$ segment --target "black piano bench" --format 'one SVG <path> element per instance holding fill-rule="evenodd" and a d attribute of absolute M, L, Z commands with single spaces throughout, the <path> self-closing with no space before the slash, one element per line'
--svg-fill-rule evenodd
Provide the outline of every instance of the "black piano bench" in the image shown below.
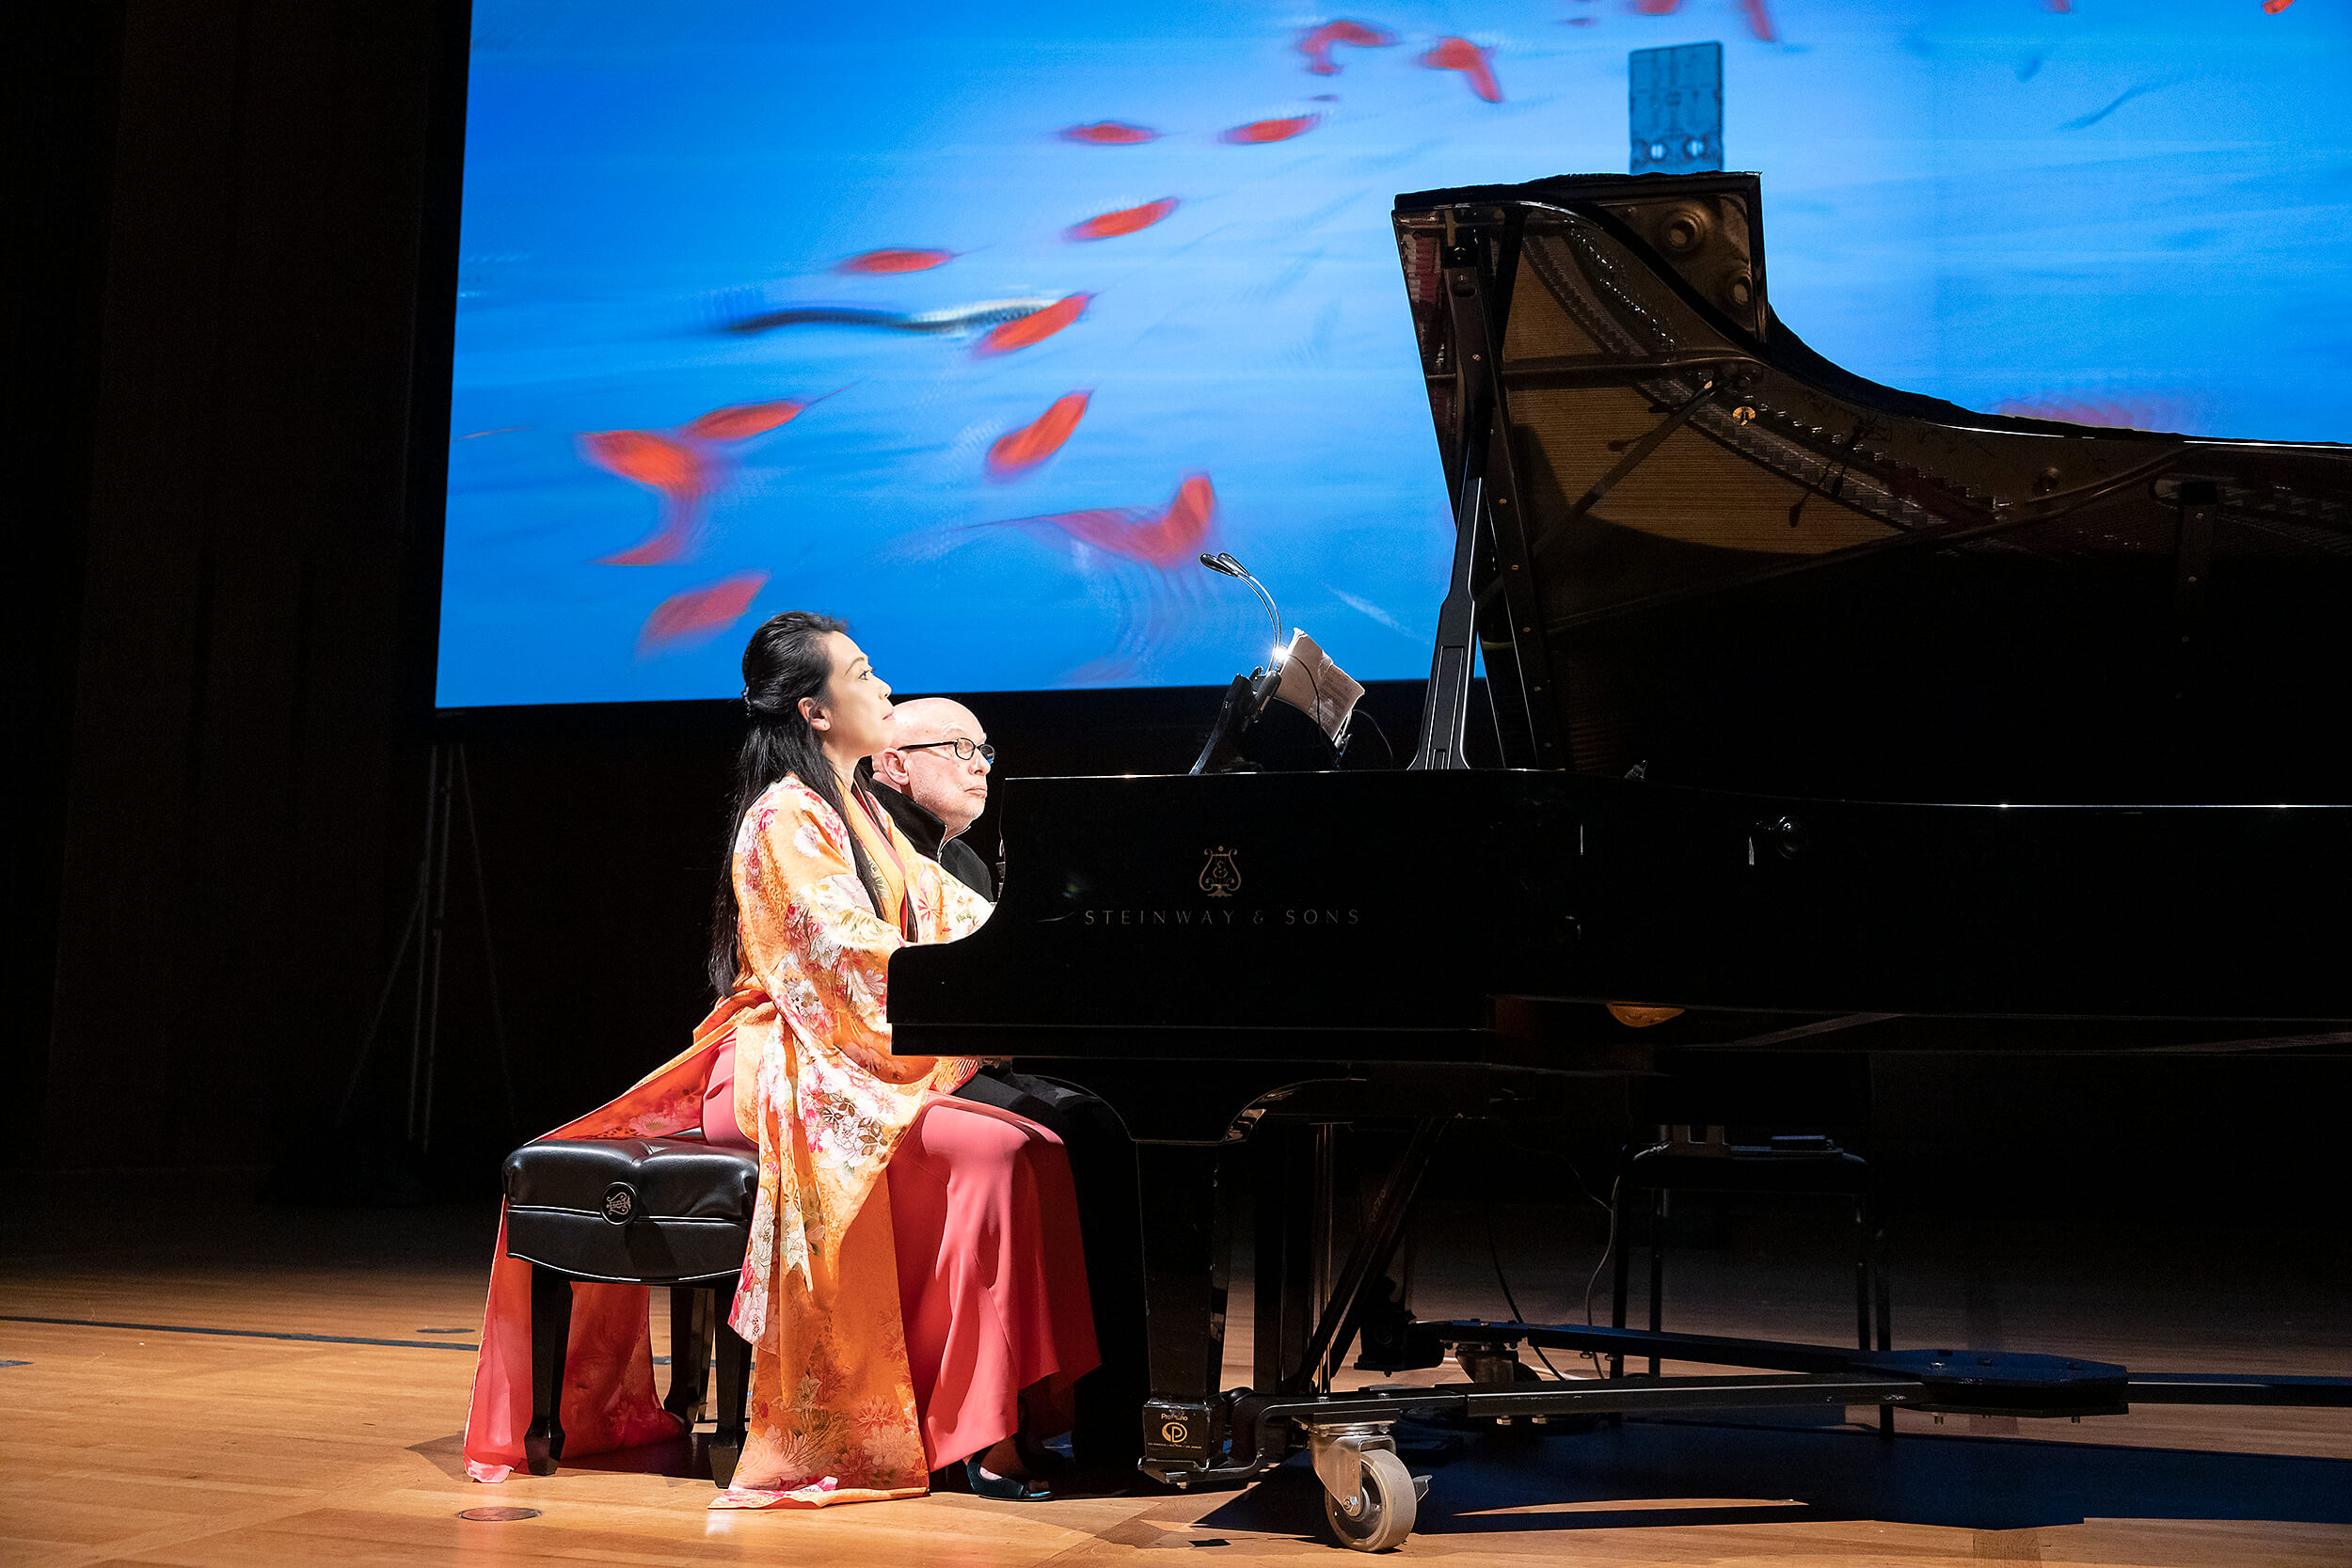
<path fill-rule="evenodd" d="M 536 1476 L 553 1473 L 564 1448 L 560 1405 L 574 1281 L 662 1285 L 671 1287 L 672 1373 L 665 1406 L 691 1430 L 702 1418 L 713 1338 L 717 1338 L 717 1430 L 708 1448 L 713 1482 L 728 1484 L 744 1438 L 751 1347 L 728 1326 L 739 1273 L 746 1251 L 757 1186 L 757 1160 L 753 1150 L 712 1146 L 698 1138 L 547 1139 L 521 1147 L 503 1162 L 508 1255 L 532 1264 L 532 1420 L 525 1438 L 526 1463 Z"/>
<path fill-rule="evenodd" d="M 1855 1230 L 1855 1303 L 1857 1344 L 1864 1351 L 1891 1349 L 1891 1292 L 1883 1256 L 1884 1233 L 1878 1213 L 1872 1172 L 1867 1161 L 1822 1135 L 1776 1136 L 1756 1146 L 1730 1146 L 1721 1127 L 1676 1127 L 1658 1145 L 1629 1151 L 1620 1169 L 1612 1325 L 1626 1326 L 1632 1237 L 1628 1224 L 1636 1193 L 1648 1192 L 1648 1328 L 1661 1329 L 1664 1263 L 1675 1191 L 1838 1196 L 1851 1201 Z M 1892 1432 L 1892 1407 L 1881 1410 L 1882 1431 Z M 1613 1357 L 1611 1375 L 1622 1374 L 1622 1357 Z M 1651 1358 L 1650 1374 L 1660 1373 L 1659 1359 Z"/>

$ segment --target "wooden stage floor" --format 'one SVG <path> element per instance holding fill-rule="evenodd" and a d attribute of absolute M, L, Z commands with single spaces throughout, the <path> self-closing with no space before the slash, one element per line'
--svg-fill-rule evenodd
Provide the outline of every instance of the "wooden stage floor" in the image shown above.
<path fill-rule="evenodd" d="M 465 1480 L 457 1452 L 494 1213 L 485 1205 L 403 1211 L 289 1211 L 206 1201 L 193 1182 L 149 1177 L 144 1205 L 70 1210 L 53 1203 L 0 1219 L 0 1390 L 11 1413 L 0 1440 L 0 1559 L 19 1568 L 131 1563 L 230 1568 L 430 1562 L 920 1563 L 948 1568 L 1090 1568 L 1168 1550 L 1204 1551 L 1224 1563 L 1350 1560 L 1324 1542 L 1316 1487 L 1295 1465 L 1245 1492 L 1198 1496 L 1144 1491 L 1023 1506 L 954 1496 L 812 1513 L 712 1513 L 681 1449 L 586 1461 L 490 1488 Z M 1470 1438 L 1441 1461 L 1405 1558 L 1480 1563 L 1929 1565 L 1982 1561 L 2279 1568 L 2352 1563 L 2352 1412 L 2171 1409 L 2071 1424 L 1912 1418 L 1890 1444 L 1856 1427 L 1650 1421 L 1568 1436 Z M 2352 1295 L 2342 1237 L 2264 1243 L 2246 1238 L 1969 1233 L 1923 1225 L 1897 1237 L 1898 1341 L 2062 1350 L 2158 1369 L 2352 1373 Z M 1728 1243 L 1676 1255 L 1669 1327 L 1835 1340 L 1850 1322 L 1831 1234 L 1742 1231 Z M 1497 1229 L 1513 1287 L 1531 1317 L 1576 1318 L 1598 1237 L 1559 1210 L 1505 1212 Z M 1480 1222 L 1466 1211 L 1425 1217 L 1419 1291 L 1423 1313 L 1503 1317 Z M 536 1510 L 516 1522 L 468 1522 L 463 1510 Z M 1235 1334 L 1229 1382 L 1246 1381 L 1247 1336 Z"/>

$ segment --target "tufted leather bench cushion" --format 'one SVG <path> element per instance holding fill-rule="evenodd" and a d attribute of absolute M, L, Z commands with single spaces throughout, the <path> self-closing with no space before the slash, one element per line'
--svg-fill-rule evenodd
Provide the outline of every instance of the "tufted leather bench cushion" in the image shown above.
<path fill-rule="evenodd" d="M 757 1184 L 756 1155 L 748 1149 L 715 1147 L 695 1138 L 541 1140 L 514 1150 L 503 1165 L 509 1255 L 579 1278 L 661 1285 L 716 1278 L 737 1273 L 746 1251 Z"/>

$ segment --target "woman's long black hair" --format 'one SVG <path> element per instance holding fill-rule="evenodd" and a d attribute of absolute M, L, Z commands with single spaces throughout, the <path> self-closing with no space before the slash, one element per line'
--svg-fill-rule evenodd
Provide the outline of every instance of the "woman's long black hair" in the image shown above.
<path fill-rule="evenodd" d="M 827 699 L 826 685 L 833 672 L 827 635 L 848 629 L 839 619 L 805 611 L 787 611 L 771 617 L 752 635 L 742 658 L 743 700 L 752 723 L 738 756 L 734 795 L 713 918 L 709 978 L 719 997 L 734 992 L 739 974 L 739 912 L 733 880 L 733 846 L 741 819 L 759 797 L 789 772 L 850 823 L 834 768 L 800 705 L 803 698 Z M 868 891 L 877 913 L 885 907 L 882 888 L 855 830 L 848 833 L 856 872 Z"/>

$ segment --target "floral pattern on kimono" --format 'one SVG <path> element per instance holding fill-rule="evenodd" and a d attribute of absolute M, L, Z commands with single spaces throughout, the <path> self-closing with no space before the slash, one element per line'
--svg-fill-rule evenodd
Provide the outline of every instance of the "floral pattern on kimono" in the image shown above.
<path fill-rule="evenodd" d="M 790 776 L 755 800 L 739 826 L 732 858 L 743 969 L 737 991 L 704 1028 L 731 1028 L 737 1048 L 737 1117 L 761 1149 L 758 1197 L 732 1323 L 755 1347 L 750 1428 L 734 1485 L 714 1506 L 763 1506 L 919 1494 L 929 1481 L 898 1311 L 895 1252 L 887 1202 L 868 1202 L 890 1157 L 928 1097 L 958 1088 L 978 1067 L 971 1058 L 893 1057 L 885 1006 L 888 956 L 906 943 L 902 923 L 922 942 L 952 941 L 978 927 L 991 907 L 920 854 L 891 826 L 851 804 L 849 821 Z M 858 832 L 885 895 L 879 912 L 850 857 L 850 832 Z"/>
<path fill-rule="evenodd" d="M 883 817 L 879 826 L 853 804 L 850 815 L 885 895 L 880 912 L 855 870 L 844 818 L 789 775 L 760 797 L 739 824 L 732 856 L 742 966 L 737 989 L 697 1028 L 692 1045 L 610 1104 L 546 1135 L 552 1137 L 661 1136 L 699 1126 L 710 1066 L 728 1040 L 735 1042 L 737 1121 L 758 1143 L 760 1174 L 755 1217 L 731 1323 L 755 1348 L 748 1435 L 733 1484 L 711 1507 L 809 1506 L 920 1495 L 929 1482 L 899 1310 L 889 1203 L 866 1201 L 927 1097 L 959 1088 L 979 1065 L 970 1058 L 893 1057 L 885 1006 L 888 955 L 906 943 L 902 923 L 923 942 L 955 940 L 979 927 L 992 907 L 915 850 Z M 674 1437 L 677 1423 L 654 1399 L 645 1286 L 576 1284 L 562 1412 L 567 1455 L 582 1455 Z M 501 1481 L 518 1463 L 529 1417 L 530 1265 L 506 1255 L 502 1219 L 465 1446 L 468 1472 L 481 1481 Z"/>

